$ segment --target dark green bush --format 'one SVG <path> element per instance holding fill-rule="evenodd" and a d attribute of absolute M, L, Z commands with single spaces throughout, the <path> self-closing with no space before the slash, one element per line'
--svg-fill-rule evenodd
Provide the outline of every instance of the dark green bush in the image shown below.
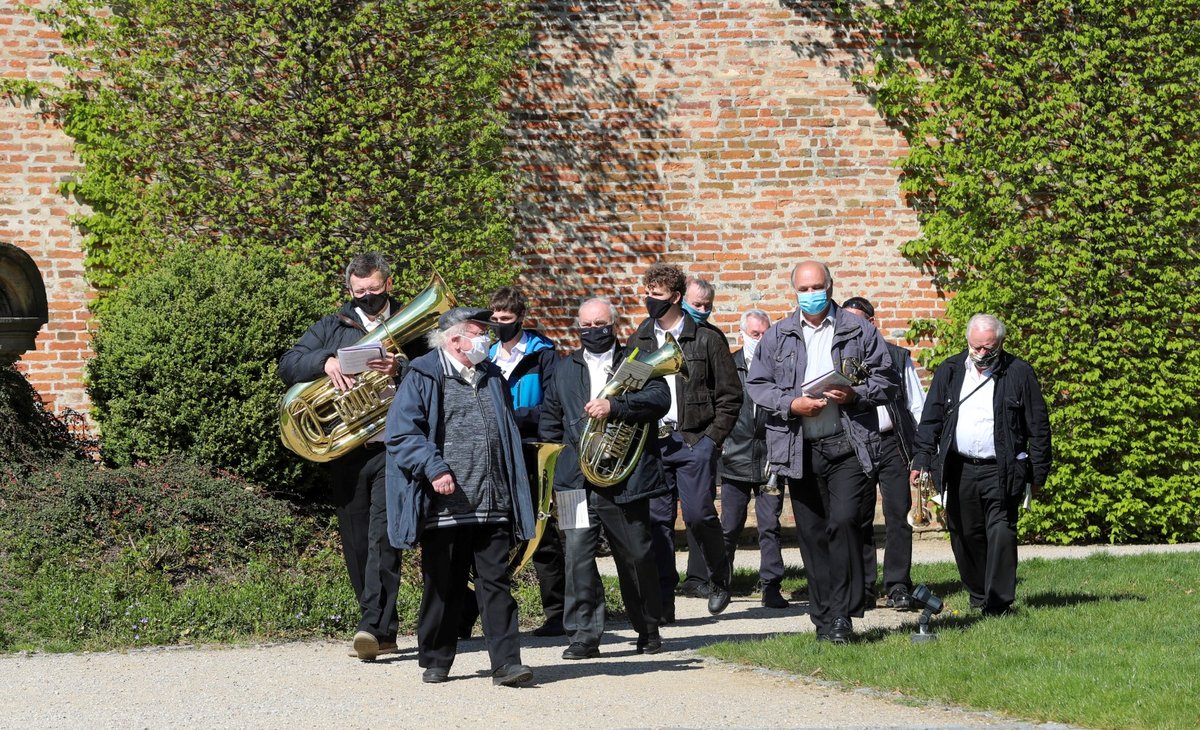
<path fill-rule="evenodd" d="M 0 367 L 0 456 L 0 460 L 9 464 L 28 464 L 67 454 L 79 454 L 83 445 L 74 436 L 69 421 L 77 415 L 69 412 L 60 417 L 47 410 L 39 396 L 22 373 L 12 365 Z"/>
<path fill-rule="evenodd" d="M 160 461 L 173 454 L 226 470 L 274 490 L 294 490 L 310 482 L 312 470 L 283 448 L 278 435 L 278 403 L 283 389 L 276 373 L 277 358 L 329 307 L 318 277 L 305 269 L 286 265 L 282 253 L 258 247 L 247 252 L 181 250 L 168 255 L 159 265 L 113 297 L 93 339 L 95 357 L 88 362 L 88 388 L 102 436 L 102 455 L 117 465 Z"/>

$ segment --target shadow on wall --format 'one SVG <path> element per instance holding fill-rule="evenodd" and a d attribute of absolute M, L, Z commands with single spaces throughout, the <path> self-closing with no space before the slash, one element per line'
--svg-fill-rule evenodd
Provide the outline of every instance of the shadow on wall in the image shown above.
<path fill-rule="evenodd" d="M 510 90 L 512 153 L 523 175 L 522 194 L 516 210 L 518 233 L 525 256 L 526 281 L 536 283 L 529 293 L 540 320 L 557 324 L 571 322 L 581 297 L 596 294 L 610 296 L 627 313 L 638 300 L 638 292 L 629 287 L 618 292 L 619 282 L 629 282 L 665 251 L 667 234 L 663 184 L 658 165 L 672 158 L 671 145 L 678 135 L 666 123 L 677 98 L 668 83 L 647 84 L 645 80 L 671 76 L 670 61 L 650 54 L 647 43 L 654 38 L 653 19 L 663 17 L 669 2 L 620 3 L 591 0 L 555 1 L 532 3 L 535 25 L 530 51 L 535 63 L 526 77 Z"/>

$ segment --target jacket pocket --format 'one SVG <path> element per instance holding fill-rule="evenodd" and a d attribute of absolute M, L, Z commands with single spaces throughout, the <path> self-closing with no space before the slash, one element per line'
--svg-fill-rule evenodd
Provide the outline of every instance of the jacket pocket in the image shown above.
<path fill-rule="evenodd" d="M 791 460 L 791 446 L 792 436 L 786 423 L 772 421 L 768 421 L 765 427 L 766 434 L 767 454 L 768 461 L 772 464 L 788 464 Z"/>

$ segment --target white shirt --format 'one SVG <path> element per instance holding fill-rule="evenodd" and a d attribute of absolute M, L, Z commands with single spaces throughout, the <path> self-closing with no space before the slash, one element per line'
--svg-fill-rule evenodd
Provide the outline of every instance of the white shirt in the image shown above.
<path fill-rule="evenodd" d="M 665 378 L 669 386 L 671 398 L 669 411 L 662 419 L 663 424 L 675 425 L 679 421 L 677 402 L 678 381 L 679 375 L 672 375 Z M 684 317 L 689 316 L 685 313 L 680 316 L 678 323 L 669 330 L 663 330 L 660 326 L 657 319 L 654 323 L 654 331 L 659 348 L 665 344 L 665 334 L 669 332 L 676 340 L 680 337 L 684 324 Z"/>
<path fill-rule="evenodd" d="M 910 359 L 904 367 L 904 374 L 907 398 L 907 408 L 913 416 L 915 423 L 920 424 L 925 398 L 925 394 L 920 380 Z M 879 429 L 881 433 L 892 430 L 894 426 L 885 406 L 878 406 L 877 410 L 879 421 Z"/>
<path fill-rule="evenodd" d="M 832 357 L 832 345 L 835 328 L 833 317 L 834 307 L 830 307 L 824 319 L 816 326 L 809 323 L 807 319 L 801 317 L 801 330 L 806 348 L 805 381 L 809 381 L 834 369 Z M 840 406 L 832 401 L 816 416 L 802 417 L 802 431 L 805 439 L 816 439 L 831 435 L 841 430 L 840 415 Z"/>
<path fill-rule="evenodd" d="M 355 311 L 362 323 L 368 333 L 372 332 L 391 316 L 390 302 L 388 302 L 380 313 L 377 314 L 374 319 L 370 317 L 359 308 L 355 306 Z"/>
<path fill-rule="evenodd" d="M 990 378 L 974 394 L 966 397 L 985 381 L 985 376 L 968 359 L 966 363 L 965 375 L 959 396 L 958 416 L 955 434 L 956 451 L 960 454 L 970 457 L 987 459 L 996 457 L 994 429 L 994 412 L 993 407 L 994 379 Z"/>
<path fill-rule="evenodd" d="M 501 370 L 505 378 L 508 379 L 516 367 L 524 357 L 528 347 L 530 336 L 527 331 L 523 331 L 520 339 L 513 347 L 512 351 L 506 354 L 503 345 L 497 346 L 493 361 Z"/>
<path fill-rule="evenodd" d="M 590 377 L 589 400 L 595 399 L 611 377 L 613 370 L 612 365 L 613 347 L 601 354 L 594 354 L 584 348 L 583 353 L 584 362 L 587 366 Z"/>

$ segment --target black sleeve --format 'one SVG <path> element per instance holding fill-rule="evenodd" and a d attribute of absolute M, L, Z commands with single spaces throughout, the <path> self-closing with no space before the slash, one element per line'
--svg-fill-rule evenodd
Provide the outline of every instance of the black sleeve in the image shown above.
<path fill-rule="evenodd" d="M 297 383 L 309 381 L 325 375 L 324 366 L 327 359 L 336 354 L 337 346 L 332 340 L 332 334 L 335 328 L 331 323 L 332 318 L 326 317 L 311 326 L 294 346 L 280 357 L 278 368 L 279 376 L 289 387 Z"/>
<path fill-rule="evenodd" d="M 922 417 L 916 431 L 912 469 L 917 470 L 924 469 L 928 470 L 937 451 L 945 419 L 945 406 L 948 389 L 949 373 L 945 368 L 935 372 L 922 412 Z"/>
<path fill-rule="evenodd" d="M 653 423 L 666 415 L 670 408 L 670 389 L 665 380 L 659 376 L 648 380 L 641 390 L 627 392 L 609 399 L 612 405 L 611 417 L 615 420 L 636 423 Z"/>

